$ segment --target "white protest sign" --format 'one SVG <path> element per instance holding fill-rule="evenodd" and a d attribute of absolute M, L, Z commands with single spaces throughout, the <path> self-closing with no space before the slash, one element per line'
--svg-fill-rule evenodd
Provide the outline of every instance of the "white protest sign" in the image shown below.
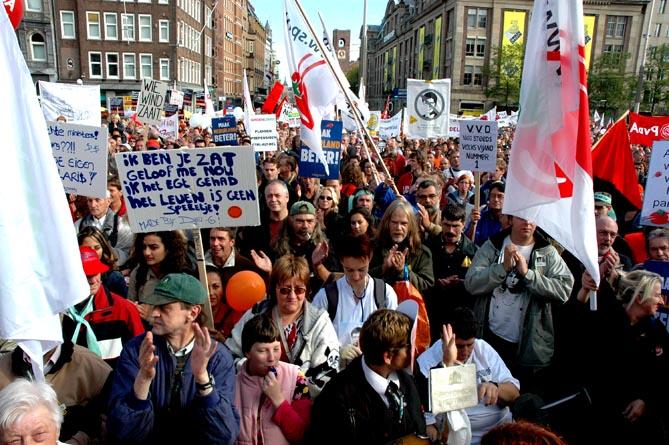
<path fill-rule="evenodd" d="M 380 119 L 379 124 L 379 138 L 386 140 L 395 136 L 398 136 L 400 133 L 402 122 L 402 112 L 400 111 L 392 117 L 388 119 Z"/>
<path fill-rule="evenodd" d="M 180 110 L 183 106 L 184 94 L 182 91 L 176 90 L 171 90 L 169 105 L 176 105 Z"/>
<path fill-rule="evenodd" d="M 276 151 L 278 148 L 278 134 L 276 128 L 276 115 L 266 114 L 249 115 L 249 134 L 251 138 L 253 147 L 255 152 L 270 151 Z"/>
<path fill-rule="evenodd" d="M 641 224 L 650 226 L 669 227 L 669 141 L 654 141 L 653 146 L 644 195 L 644 200 L 641 215 Z"/>
<path fill-rule="evenodd" d="M 460 151 L 461 169 L 483 172 L 494 172 L 496 168 L 497 142 L 497 122 L 485 120 L 459 120 L 460 127 L 459 131 L 460 137 Z"/>
<path fill-rule="evenodd" d="M 123 187 L 129 222 L 133 232 L 164 231 L 179 229 L 191 229 L 222 226 L 254 226 L 260 224 L 257 187 L 255 174 L 248 174 L 255 171 L 255 155 L 251 146 L 223 146 L 212 148 L 118 153 L 116 159 L 120 180 Z"/>
<path fill-rule="evenodd" d="M 143 79 L 137 106 L 137 119 L 146 124 L 159 126 L 161 123 L 161 114 L 164 108 L 165 98 L 168 88 L 168 83 L 149 79 Z"/>
<path fill-rule="evenodd" d="M 107 156 L 107 148 L 108 130 L 105 128 L 57 122 L 48 122 L 48 131 L 54 158 L 56 162 L 65 192 L 90 197 L 105 198 L 107 191 L 107 171 L 108 167 Z"/>
<path fill-rule="evenodd" d="M 39 81 L 39 85 L 42 110 L 47 121 L 54 121 L 61 115 L 65 117 L 69 123 L 75 123 L 83 125 L 100 126 L 101 120 L 100 85 L 84 85 L 57 83 Z"/>
<path fill-rule="evenodd" d="M 177 114 L 176 114 L 166 118 L 163 118 L 159 127 L 159 132 L 161 136 L 166 139 L 176 140 L 178 136 L 179 122 L 179 118 Z"/>
<path fill-rule="evenodd" d="M 404 132 L 411 138 L 423 138 L 446 137 L 448 133 L 450 107 L 451 79 L 443 79 L 427 81 L 414 79 L 407 79 L 407 93 L 408 125 Z"/>

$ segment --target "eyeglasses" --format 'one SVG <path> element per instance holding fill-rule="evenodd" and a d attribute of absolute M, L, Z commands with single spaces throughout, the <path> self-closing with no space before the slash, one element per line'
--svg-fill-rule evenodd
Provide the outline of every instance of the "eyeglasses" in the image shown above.
<path fill-rule="evenodd" d="M 330 196 L 325 196 L 321 195 L 320 197 L 319 195 L 319 200 L 326 200 L 331 201 L 334 199 Z"/>
<path fill-rule="evenodd" d="M 288 287 L 281 287 L 280 289 L 279 287 L 279 292 L 282 296 L 286 296 L 293 292 L 298 296 L 305 295 L 307 290 L 306 287 L 294 287 L 296 288 Z"/>

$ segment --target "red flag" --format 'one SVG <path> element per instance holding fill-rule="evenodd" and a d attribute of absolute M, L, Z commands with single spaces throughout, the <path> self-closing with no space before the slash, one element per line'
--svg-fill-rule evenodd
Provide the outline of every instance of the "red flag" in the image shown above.
<path fill-rule="evenodd" d="M 381 115 L 381 119 L 387 119 L 391 116 L 389 116 L 390 96 L 388 96 L 384 106 L 384 108 Z"/>
<path fill-rule="evenodd" d="M 284 96 L 276 109 L 275 114 L 277 120 L 280 118 L 283 111 L 284 105 L 287 98 L 287 96 Z"/>
<path fill-rule="evenodd" d="M 637 176 L 632 155 L 630 143 L 630 136 L 624 119 L 620 119 L 610 128 L 596 144 L 592 151 L 593 175 L 597 178 L 609 182 L 636 208 L 641 209 L 642 202 L 638 186 Z"/>
<path fill-rule="evenodd" d="M 631 144 L 639 144 L 647 146 L 652 146 L 653 141 L 669 139 L 669 116 L 644 116 L 633 112 L 629 112 L 630 117 L 629 136 Z"/>
<path fill-rule="evenodd" d="M 262 107 L 261 112 L 264 114 L 273 114 L 278 103 L 282 95 L 284 90 L 284 86 L 280 82 L 276 81 L 273 86 Z"/>

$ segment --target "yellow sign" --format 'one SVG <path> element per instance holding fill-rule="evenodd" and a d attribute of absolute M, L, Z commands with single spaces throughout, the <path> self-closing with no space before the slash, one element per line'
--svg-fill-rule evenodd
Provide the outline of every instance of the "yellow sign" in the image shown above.
<path fill-rule="evenodd" d="M 441 33 L 442 17 L 440 16 L 435 20 L 434 37 L 435 42 L 434 47 L 433 62 L 433 66 L 432 79 L 438 79 L 439 77 L 440 58 L 441 38 Z"/>
<path fill-rule="evenodd" d="M 526 11 L 504 11 L 503 29 L 502 46 L 513 45 L 517 44 L 522 45 L 524 40 L 525 30 Z"/>
<path fill-rule="evenodd" d="M 383 56 L 383 82 L 384 90 L 388 89 L 389 88 L 388 81 L 388 52 L 386 51 Z"/>
<path fill-rule="evenodd" d="M 595 26 L 596 16 L 589 15 L 585 15 L 583 19 L 584 20 L 585 48 L 585 63 L 586 71 L 589 70 L 590 65 L 590 61 L 592 50 L 592 44 L 594 34 Z"/>
<path fill-rule="evenodd" d="M 425 27 L 423 26 L 419 28 L 418 43 L 418 65 L 417 63 L 418 69 L 418 79 L 422 79 L 424 57 L 423 50 L 424 52 L 424 47 Z"/>

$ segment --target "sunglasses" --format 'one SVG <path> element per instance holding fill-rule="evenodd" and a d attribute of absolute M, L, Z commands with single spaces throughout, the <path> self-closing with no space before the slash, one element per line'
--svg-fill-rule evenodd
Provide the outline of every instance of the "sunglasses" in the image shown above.
<path fill-rule="evenodd" d="M 331 201 L 334 199 L 330 196 L 319 196 L 319 200 L 326 200 Z"/>
<path fill-rule="evenodd" d="M 293 292 L 298 296 L 305 295 L 307 290 L 306 287 L 294 287 L 296 288 L 288 287 L 281 287 L 280 289 L 279 287 L 279 292 L 282 296 L 286 296 Z"/>

